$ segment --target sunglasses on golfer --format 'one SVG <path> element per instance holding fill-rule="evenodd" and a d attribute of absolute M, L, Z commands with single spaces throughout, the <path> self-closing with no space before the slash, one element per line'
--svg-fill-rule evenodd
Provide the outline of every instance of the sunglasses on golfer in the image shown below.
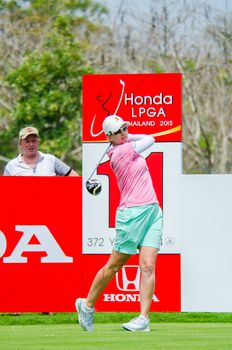
<path fill-rule="evenodd" d="M 117 135 L 127 131 L 128 130 L 128 126 L 126 125 L 124 126 L 123 126 L 117 131 L 113 133 L 110 134 L 112 135 Z"/>

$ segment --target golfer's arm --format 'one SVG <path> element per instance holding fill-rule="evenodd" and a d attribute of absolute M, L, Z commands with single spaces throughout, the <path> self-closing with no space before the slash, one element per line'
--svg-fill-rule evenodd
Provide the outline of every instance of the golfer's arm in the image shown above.
<path fill-rule="evenodd" d="M 141 153 L 150 147 L 154 144 L 154 139 L 152 136 L 148 135 L 143 135 L 139 134 L 135 135 L 129 134 L 128 137 L 131 142 L 132 140 L 133 146 L 134 148 L 137 153 Z"/>

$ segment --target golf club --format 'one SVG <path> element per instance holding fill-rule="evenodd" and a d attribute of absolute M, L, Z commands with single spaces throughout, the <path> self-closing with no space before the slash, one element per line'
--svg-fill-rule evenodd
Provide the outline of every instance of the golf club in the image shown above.
<path fill-rule="evenodd" d="M 88 179 L 87 178 L 86 184 L 86 188 L 90 194 L 94 195 L 94 196 L 98 195 L 101 191 L 102 187 L 101 182 L 97 179 L 91 179 L 95 172 L 97 168 L 101 162 L 111 146 L 111 143 L 107 148 L 102 156 L 99 161 L 95 168 Z"/>

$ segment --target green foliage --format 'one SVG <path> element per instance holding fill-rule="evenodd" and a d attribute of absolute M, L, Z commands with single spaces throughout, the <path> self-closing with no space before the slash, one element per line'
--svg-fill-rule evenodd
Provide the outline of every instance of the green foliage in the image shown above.
<path fill-rule="evenodd" d="M 190 72 L 194 72 L 196 69 L 196 62 L 190 59 L 186 59 L 184 62 L 184 70 L 186 70 Z"/>
<path fill-rule="evenodd" d="M 150 61 L 148 62 L 147 63 L 147 67 L 152 71 L 155 73 L 164 73 L 165 71 L 165 70 L 161 65 L 161 64 L 155 61 Z"/>
<path fill-rule="evenodd" d="M 10 158 L 17 156 L 17 137 L 20 128 L 29 125 L 34 125 L 39 129 L 41 137 L 41 150 L 55 154 L 75 169 L 81 172 L 81 118 L 82 74 L 93 74 L 93 70 L 87 63 L 85 57 L 88 44 L 82 34 L 80 43 L 78 39 L 79 27 L 84 33 L 97 28 L 97 20 L 105 10 L 103 6 L 92 0 L 34 0 L 8 1 L 0 0 L 0 11 L 6 32 L 23 44 L 20 53 L 20 59 L 16 59 L 16 68 L 12 70 L 12 65 L 3 64 L 7 72 L 0 76 L 5 85 L 7 80 L 9 92 L 4 96 L 11 96 L 11 112 L 8 118 L 8 126 L 0 129 L 0 143 L 1 155 Z M 5 117 L 9 111 L 0 108 L 0 118 Z M 17 25 L 20 29 L 15 32 Z M 12 23 L 11 27 L 6 23 Z M 18 57 L 17 51 L 14 57 Z M 2 167 L 0 163 L 0 172 Z"/>
<path fill-rule="evenodd" d="M 79 15 L 84 12 L 85 13 L 90 13 L 93 15 L 98 16 L 102 14 L 107 12 L 105 7 L 99 3 L 92 0 L 37 0 L 0 0 L 0 12 L 5 13 L 24 13 L 25 15 L 40 14 L 43 16 L 52 17 L 54 18 L 59 15 L 73 15 L 77 16 L 77 11 L 79 11 Z"/>
<path fill-rule="evenodd" d="M 10 84 L 15 90 L 17 96 L 12 113 L 14 118 L 14 122 L 11 126 L 10 131 L 8 135 L 14 136 L 18 134 L 19 129 L 27 125 L 34 125 L 39 129 L 42 140 L 42 149 L 46 152 L 50 152 L 55 154 L 71 164 L 75 168 L 79 165 L 69 154 L 81 141 L 81 103 L 82 75 L 94 72 L 84 61 L 83 49 L 80 43 L 76 42 L 72 33 L 70 21 L 67 15 L 63 17 L 59 16 L 54 23 L 52 30 L 49 34 L 42 48 L 38 49 L 26 56 L 22 64 L 8 75 L 8 80 Z"/>

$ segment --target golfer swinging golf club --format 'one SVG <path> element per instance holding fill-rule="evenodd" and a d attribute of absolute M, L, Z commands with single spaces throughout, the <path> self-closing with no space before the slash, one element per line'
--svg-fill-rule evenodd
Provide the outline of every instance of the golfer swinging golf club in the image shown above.
<path fill-rule="evenodd" d="M 162 214 L 152 182 L 150 174 L 145 160 L 140 154 L 154 144 L 154 140 L 152 136 L 144 135 L 134 135 L 128 134 L 128 130 L 129 122 L 124 121 L 120 116 L 112 115 L 105 118 L 103 125 L 103 130 L 112 146 L 107 153 L 112 169 L 115 173 L 120 191 L 120 203 L 116 213 L 116 237 L 114 247 L 107 263 L 97 273 L 93 281 L 86 299 L 78 298 L 75 304 L 78 314 L 79 323 L 84 330 L 89 332 L 93 331 L 93 323 L 94 307 L 101 293 L 114 276 L 128 260 L 131 255 L 137 254 L 137 250 L 139 250 L 139 264 L 141 272 L 140 289 L 140 315 L 122 326 L 125 330 L 132 331 L 141 331 L 146 332 L 150 331 L 148 315 L 150 310 L 154 289 L 155 280 L 154 271 L 157 255 L 160 248 L 163 222 Z"/>

